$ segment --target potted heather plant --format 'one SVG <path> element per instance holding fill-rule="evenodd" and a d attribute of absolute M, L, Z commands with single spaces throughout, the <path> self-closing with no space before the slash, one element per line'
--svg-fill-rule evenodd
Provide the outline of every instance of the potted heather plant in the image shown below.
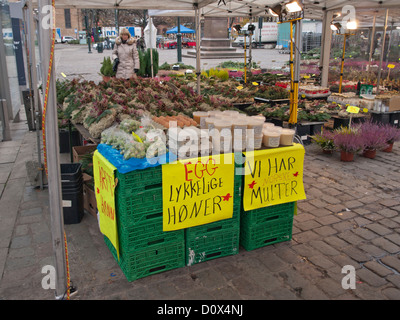
<path fill-rule="evenodd" d="M 319 146 L 325 154 L 332 154 L 336 147 L 334 141 L 334 135 L 331 131 L 327 131 L 322 129 L 321 132 L 311 136 L 312 142 Z"/>
<path fill-rule="evenodd" d="M 363 156 L 367 158 L 374 159 L 376 155 L 376 151 L 384 149 L 388 146 L 386 136 L 380 125 L 371 121 L 368 121 L 361 124 L 360 129 L 361 135 L 364 145 Z"/>
<path fill-rule="evenodd" d="M 381 151 L 388 152 L 392 152 L 393 146 L 395 141 L 400 141 L 400 129 L 392 126 L 393 125 L 387 124 L 383 125 L 382 124 L 381 128 L 385 137 L 387 145 L 388 145 L 387 148 L 386 148 Z"/>
<path fill-rule="evenodd" d="M 334 136 L 333 140 L 336 147 L 341 153 L 341 161 L 348 162 L 354 161 L 354 154 L 364 149 L 364 143 L 361 137 L 359 128 L 357 127 L 348 128 L 344 127 L 340 127 L 334 131 Z"/>

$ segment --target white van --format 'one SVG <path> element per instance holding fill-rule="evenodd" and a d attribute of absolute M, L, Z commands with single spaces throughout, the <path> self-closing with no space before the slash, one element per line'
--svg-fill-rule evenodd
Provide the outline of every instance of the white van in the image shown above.
<path fill-rule="evenodd" d="M 261 30 L 259 29 L 258 22 L 251 23 L 255 26 L 255 30 L 253 32 L 252 38 L 251 40 L 253 48 L 257 47 L 261 42 L 261 45 L 270 44 L 276 44 L 278 39 L 278 24 L 275 22 L 264 22 Z M 244 35 L 239 35 L 232 45 L 235 46 L 244 47 Z M 246 45 L 248 48 L 250 41 L 250 35 L 246 35 Z M 248 23 L 242 27 L 242 31 L 247 31 L 250 23 Z M 260 37 L 260 31 L 261 33 L 261 40 Z"/>

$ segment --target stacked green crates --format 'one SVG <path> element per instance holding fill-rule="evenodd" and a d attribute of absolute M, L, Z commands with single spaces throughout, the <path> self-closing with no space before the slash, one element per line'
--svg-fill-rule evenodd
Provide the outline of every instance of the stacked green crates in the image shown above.
<path fill-rule="evenodd" d="M 295 202 L 288 203 L 271 206 L 245 212 L 242 207 L 241 217 L 240 238 L 240 244 L 248 251 L 279 242 L 288 241 L 292 239 L 292 231 L 294 214 L 297 203 Z"/>
<path fill-rule="evenodd" d="M 234 203 L 233 210 L 233 215 L 231 219 L 227 219 L 203 225 L 185 229 L 185 239 L 186 265 L 190 266 L 202 262 L 225 256 L 239 254 L 240 227 L 240 217 L 242 180 L 242 176 L 235 174 L 234 183 L 234 194 L 233 199 Z M 235 164 L 235 170 L 241 165 Z M 235 154 L 235 159 L 238 159 L 238 154 Z"/>
<path fill-rule="evenodd" d="M 120 256 L 119 261 L 115 249 L 108 240 L 105 236 L 106 243 L 128 280 L 133 281 L 157 273 L 185 266 L 185 245 L 184 230 L 163 232 L 162 201 L 162 166 L 139 170 L 123 174 L 117 171 L 116 176 L 118 181 L 115 193 Z"/>

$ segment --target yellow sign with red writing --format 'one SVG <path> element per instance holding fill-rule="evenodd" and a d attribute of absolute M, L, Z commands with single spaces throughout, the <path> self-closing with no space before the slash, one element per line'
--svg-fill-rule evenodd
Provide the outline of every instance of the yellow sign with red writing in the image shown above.
<path fill-rule="evenodd" d="M 224 154 L 177 161 L 169 164 L 163 165 L 162 169 L 163 191 L 163 230 L 168 231 L 177 230 L 192 227 L 226 219 L 232 218 L 233 213 L 234 193 L 234 183 L 235 167 L 233 154 Z"/>
<path fill-rule="evenodd" d="M 93 157 L 93 168 L 95 188 L 97 206 L 99 213 L 99 223 L 101 232 L 108 238 L 115 248 L 119 260 L 119 245 L 116 214 L 115 203 L 115 187 L 116 189 L 115 172 L 116 168 L 103 156 L 96 150 Z"/>
<path fill-rule="evenodd" d="M 245 182 L 243 192 L 243 206 L 245 211 L 254 210 L 260 208 L 306 199 L 303 183 L 303 168 L 305 151 L 303 146 L 298 143 L 293 146 L 274 149 L 258 150 L 246 153 L 245 172 Z"/>

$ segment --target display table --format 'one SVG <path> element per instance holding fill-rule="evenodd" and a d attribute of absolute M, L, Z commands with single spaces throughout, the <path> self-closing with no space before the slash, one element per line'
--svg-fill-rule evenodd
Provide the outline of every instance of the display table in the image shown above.
<path fill-rule="evenodd" d="M 370 111 L 372 120 L 378 123 L 386 124 L 390 124 L 395 127 L 400 128 L 400 111 L 386 112 L 384 112 Z"/>
<path fill-rule="evenodd" d="M 239 253 L 240 243 L 247 251 L 273 243 L 290 240 L 296 201 L 304 198 L 302 179 L 303 173 L 304 149 L 301 145 L 265 150 L 258 150 L 245 156 L 241 153 L 197 158 L 186 160 L 181 163 L 167 161 L 161 165 L 131 171 L 122 173 L 101 154 L 102 144 L 94 156 L 94 169 L 96 196 L 100 220 L 100 228 L 105 237 L 105 242 L 129 281 L 134 280 L 157 273 Z M 272 195 L 270 200 L 249 208 L 244 198 L 254 190 L 265 194 L 261 186 L 261 180 L 268 181 L 275 186 L 264 185 Z M 247 182 L 253 179 L 255 169 L 260 180 L 255 179 L 254 184 Z M 234 161 L 229 163 L 228 158 Z"/>

